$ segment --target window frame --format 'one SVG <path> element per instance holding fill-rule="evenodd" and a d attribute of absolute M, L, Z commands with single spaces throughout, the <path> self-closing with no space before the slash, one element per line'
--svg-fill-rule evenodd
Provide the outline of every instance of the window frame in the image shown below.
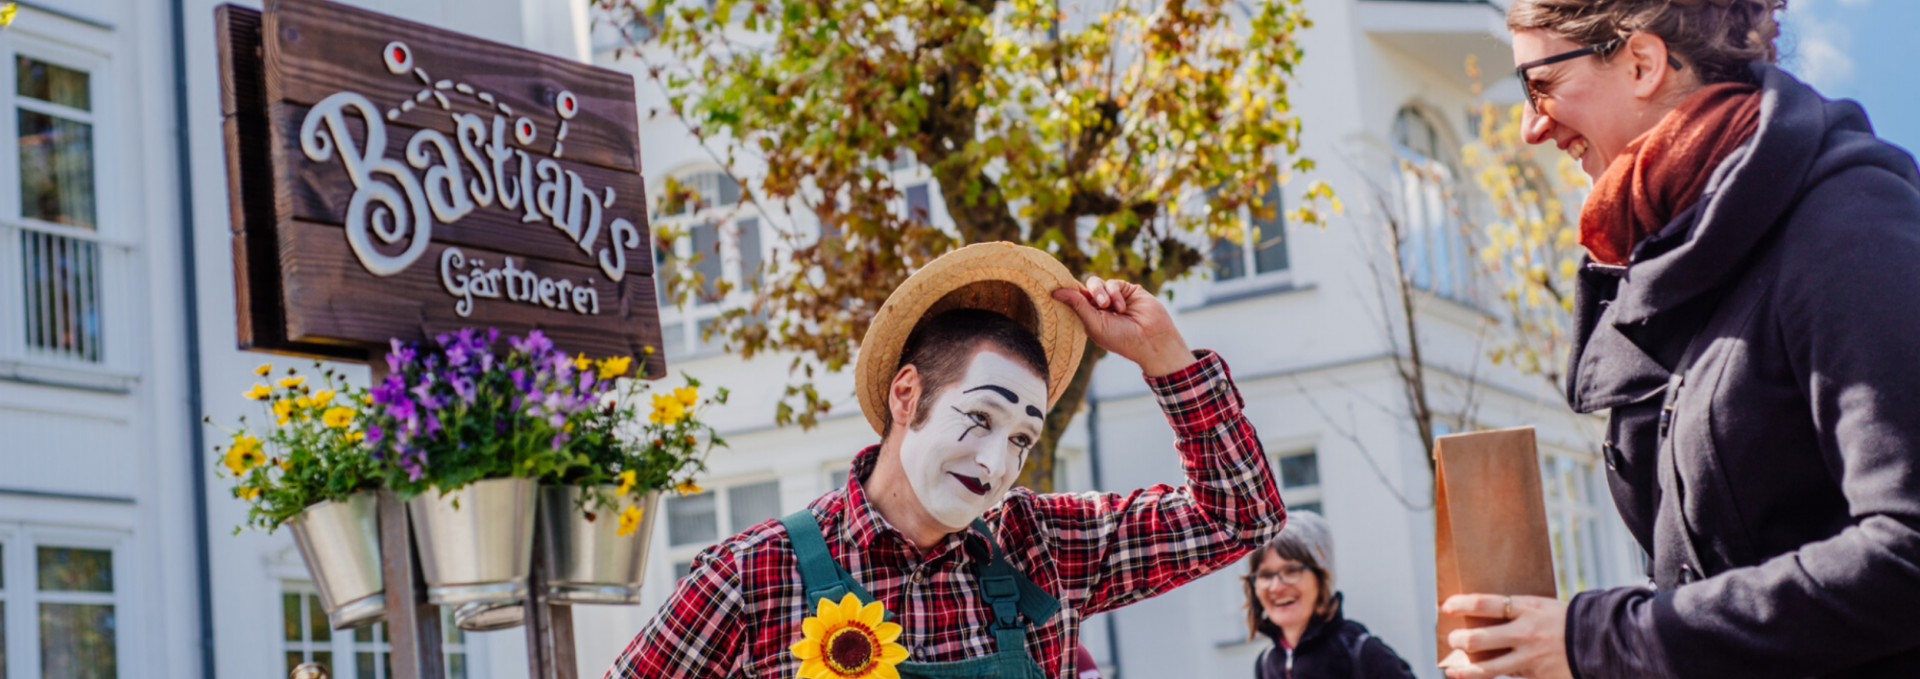
<path fill-rule="evenodd" d="M 688 564 L 702 551 L 736 534 L 731 528 L 733 524 L 731 494 L 736 488 L 772 482 L 779 494 L 778 508 L 773 518 L 778 518 L 787 505 L 787 495 L 780 474 L 764 473 L 731 478 L 722 483 L 712 483 L 702 491 L 714 495 L 715 538 L 711 541 L 696 541 L 674 546 L 670 529 L 671 517 L 665 514 L 670 511 L 666 502 L 662 502 L 663 521 L 657 522 L 659 533 L 652 537 L 658 541 L 666 570 L 666 583 L 676 583 L 681 575 L 675 571 L 682 564 Z"/>
<path fill-rule="evenodd" d="M 381 656 L 392 653 L 391 641 L 380 639 L 380 628 L 387 623 L 383 620 L 362 628 L 330 631 L 330 641 L 316 642 L 306 638 L 298 641 L 284 639 L 284 632 L 275 633 L 281 649 L 275 654 L 276 662 L 284 662 L 286 654 L 297 644 L 304 653 L 316 645 L 326 645 L 334 661 L 326 667 L 334 679 L 377 679 L 381 671 Z M 462 654 L 466 657 L 466 679 L 484 679 L 490 676 L 485 665 L 485 653 L 472 633 L 460 630 L 462 641 L 457 643 L 444 637 L 441 642 L 443 667 L 451 668 L 451 655 Z M 307 579 L 281 579 L 278 600 L 283 607 L 286 594 L 299 594 L 304 602 L 310 595 L 318 605 L 317 590 L 313 582 Z M 360 676 L 357 662 L 359 653 L 373 653 L 376 668 L 374 677 Z M 452 635 L 455 629 L 452 618 L 453 607 L 439 606 L 443 637 Z M 363 629 L 369 631 L 370 641 L 360 641 L 354 637 Z M 310 654 L 302 657 L 312 662 Z M 323 610 L 319 615 L 324 621 L 325 615 Z"/>
<path fill-rule="evenodd" d="M 740 246 L 743 225 L 752 221 L 759 252 L 757 261 L 764 265 L 772 255 L 766 220 L 758 212 L 745 209 L 746 203 L 738 199 L 726 205 L 705 204 L 695 209 L 676 214 L 661 213 L 658 207 L 664 198 L 664 190 L 653 190 L 650 194 L 659 196 L 651 219 L 652 231 L 657 235 L 663 225 L 686 232 L 671 243 L 664 267 L 656 257 L 656 285 L 664 299 L 668 289 L 668 275 L 678 275 L 679 267 L 692 266 L 694 230 L 713 227 L 719 252 L 721 279 L 733 283 L 733 289 L 718 299 L 707 301 L 696 290 L 689 305 L 682 306 L 667 298 L 659 310 L 664 346 L 682 346 L 681 353 L 667 352 L 669 360 L 691 360 L 723 353 L 723 339 L 717 336 L 710 340 L 702 340 L 703 330 L 726 310 L 750 302 L 753 294 Z M 673 179 L 684 182 L 711 173 L 726 177 L 726 170 L 710 164 L 699 164 L 668 173 Z M 669 340 L 665 335 L 679 333 L 678 341 Z M 659 248 L 664 244 L 656 237 L 654 247 Z M 743 184 L 738 190 L 744 194 Z"/>
<path fill-rule="evenodd" d="M 1400 261 L 1412 287 L 1441 298 L 1472 306 L 1479 293 L 1479 278 L 1474 262 L 1475 248 L 1467 233 L 1463 210 L 1460 169 L 1455 136 L 1444 117 L 1419 104 L 1409 103 L 1396 110 L 1387 141 L 1393 164 L 1389 183 L 1395 195 L 1390 203 L 1398 212 L 1401 226 Z M 1428 134 L 1427 149 L 1415 148 L 1405 136 L 1408 122 L 1417 121 Z M 1415 223 L 1415 196 L 1420 200 L 1421 221 Z M 1432 208 L 1441 212 L 1435 220 L 1425 213 Z M 1445 268 L 1445 286 L 1441 282 L 1441 269 Z M 1445 249 L 1444 253 L 1434 253 L 1435 246 Z M 1420 170 L 1410 170 L 1406 165 L 1418 166 Z M 1418 175 L 1421 171 L 1438 177 Z"/>
<path fill-rule="evenodd" d="M 135 579 L 131 564 L 134 559 L 131 533 L 119 530 L 57 527 L 30 524 L 0 522 L 0 600 L 6 603 L 0 623 L 4 628 L 6 666 L 0 672 L 7 678 L 43 676 L 39 606 L 44 603 L 112 606 L 114 614 L 114 660 L 117 677 L 127 677 L 128 659 L 139 657 L 140 626 L 126 623 L 138 619 L 136 601 L 129 590 Z M 37 554 L 40 547 L 71 548 L 108 551 L 112 562 L 111 576 L 114 590 L 107 593 L 71 592 L 39 592 Z"/>
<path fill-rule="evenodd" d="M 113 44 L 115 31 L 57 23 L 41 24 L 44 33 L 30 33 L 18 27 L 0 36 L 0 59 L 7 61 L 0 75 L 0 124 L 16 139 L 12 148 L 0 153 L 0 319 L 25 321 L 27 289 L 23 271 L 22 232 L 33 232 L 92 244 L 97 249 L 93 283 L 99 308 L 99 361 L 90 361 L 60 357 L 54 352 L 32 348 L 23 332 L 0 331 L 0 379 L 20 379 L 111 391 L 126 391 L 137 377 L 129 340 L 141 331 L 131 310 L 129 284 L 140 250 L 133 224 L 126 217 L 117 149 L 124 148 L 112 85 L 117 83 L 113 53 L 88 49 L 81 44 Z M 19 111 L 23 109 L 90 124 L 95 224 L 92 230 L 24 217 L 18 137 Z M 87 73 L 90 111 L 83 111 L 18 95 L 17 61 L 20 56 Z"/>
<path fill-rule="evenodd" d="M 1228 295 L 1291 285 L 1295 280 L 1295 265 L 1290 234 L 1292 225 L 1286 215 L 1282 185 L 1276 178 L 1273 194 L 1281 199 L 1275 210 L 1274 222 L 1280 231 L 1277 247 L 1285 248 L 1287 266 L 1271 271 L 1259 271 L 1254 230 L 1256 226 L 1252 205 L 1240 207 L 1241 227 L 1240 242 L 1235 245 L 1239 252 L 1241 274 L 1230 278 L 1221 278 L 1213 260 L 1214 248 L 1218 247 L 1218 240 L 1208 239 L 1207 270 L 1210 283 L 1210 296 Z M 1261 234 L 1262 238 L 1272 238 L 1267 234 Z"/>

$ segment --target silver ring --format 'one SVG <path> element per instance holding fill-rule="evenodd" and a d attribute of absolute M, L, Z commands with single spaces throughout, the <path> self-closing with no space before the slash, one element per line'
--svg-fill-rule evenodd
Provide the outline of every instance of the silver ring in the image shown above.
<path fill-rule="evenodd" d="M 1513 619 L 1512 601 L 1512 597 L 1508 596 L 1505 600 L 1504 611 L 1504 617 L 1509 620 Z"/>

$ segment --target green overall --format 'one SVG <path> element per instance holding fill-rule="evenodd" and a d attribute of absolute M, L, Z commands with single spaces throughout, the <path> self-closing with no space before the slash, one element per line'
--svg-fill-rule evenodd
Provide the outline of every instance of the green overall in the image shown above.
<path fill-rule="evenodd" d="M 1025 626 L 1018 619 L 1020 613 L 1038 625 L 1058 612 L 1059 601 L 1034 584 L 1006 561 L 1002 550 L 987 525 L 976 518 L 972 527 L 983 535 L 992 547 L 992 561 L 974 571 L 980 585 L 980 593 L 994 612 L 992 627 L 998 651 L 990 656 L 950 662 L 903 662 L 896 667 L 902 679 L 1045 679 L 1043 671 L 1028 652 Z M 810 612 L 821 599 L 838 602 L 850 591 L 864 604 L 874 602 L 874 597 L 834 560 L 824 540 L 820 526 L 810 510 L 803 509 L 780 520 L 788 531 L 802 576 L 806 607 Z"/>

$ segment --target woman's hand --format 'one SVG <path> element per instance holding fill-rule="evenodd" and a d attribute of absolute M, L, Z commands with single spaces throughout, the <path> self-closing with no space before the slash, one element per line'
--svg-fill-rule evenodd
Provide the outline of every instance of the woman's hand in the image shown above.
<path fill-rule="evenodd" d="M 1509 653 L 1480 663 L 1448 669 L 1445 674 L 1451 679 L 1491 679 L 1500 675 L 1527 679 L 1571 679 L 1572 675 L 1566 655 L 1564 636 L 1568 606 L 1557 599 L 1521 595 L 1511 597 L 1511 617 L 1506 623 L 1490 627 L 1457 629 L 1448 634 L 1448 644 L 1453 648 L 1470 652 L 1511 649 Z M 1508 618 L 1508 597 L 1504 595 L 1463 594 L 1450 597 L 1440 606 L 1442 615 L 1496 619 Z"/>
<path fill-rule="evenodd" d="M 1052 294 L 1055 299 L 1068 305 L 1082 321 L 1090 338 L 1099 346 L 1135 362 L 1150 377 L 1165 376 L 1186 367 L 1196 360 L 1165 309 L 1155 297 L 1138 285 L 1123 281 L 1102 279 L 1090 276 L 1083 288 L 1057 288 Z"/>

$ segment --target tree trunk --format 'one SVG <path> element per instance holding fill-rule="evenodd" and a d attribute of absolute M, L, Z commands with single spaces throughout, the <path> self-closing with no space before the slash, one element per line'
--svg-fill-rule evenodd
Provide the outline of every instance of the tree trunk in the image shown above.
<path fill-rule="evenodd" d="M 1048 413 L 1040 441 L 1033 447 L 1016 485 L 1025 486 L 1039 493 L 1055 492 L 1054 483 L 1057 457 L 1056 452 L 1060 438 L 1084 404 L 1094 367 L 1107 352 L 1088 340 L 1081 361 L 1062 395 Z"/>

